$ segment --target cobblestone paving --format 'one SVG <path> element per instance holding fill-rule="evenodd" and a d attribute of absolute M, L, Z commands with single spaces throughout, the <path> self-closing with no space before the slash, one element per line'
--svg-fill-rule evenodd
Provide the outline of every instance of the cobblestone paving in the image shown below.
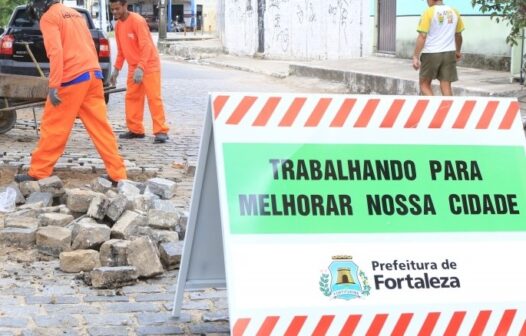
<path fill-rule="evenodd" d="M 20 251 L 3 247 L 0 251 L 0 335 L 149 335 L 228 334 L 228 309 L 226 290 L 220 289 L 186 291 L 181 319 L 175 320 L 171 315 L 177 271 L 166 272 L 163 276 L 117 290 L 97 290 L 89 288 L 74 275 L 61 272 L 58 267 L 58 260 L 44 258 L 35 251 Z M 180 209 L 188 210 L 193 180 L 179 167 L 186 161 L 193 163 L 197 161 L 198 149 L 203 119 L 206 109 L 208 91 L 262 91 L 279 92 L 292 91 L 315 92 L 345 92 L 340 88 L 306 79 L 292 79 L 280 80 L 253 74 L 200 66 L 189 63 L 171 62 L 165 59 L 163 63 L 163 91 L 168 121 L 171 125 L 170 140 L 167 144 L 157 145 L 152 144 L 151 124 L 147 110 L 145 114 L 147 139 L 119 141 L 121 153 L 127 161 L 130 177 L 139 179 L 154 175 L 175 179 L 178 183 L 178 192 L 173 201 Z M 32 110 L 19 112 L 19 122 L 14 130 L 0 136 L 0 162 L 13 168 L 0 171 L 0 183 L 11 179 L 16 170 L 27 168 L 31 152 L 38 137 L 32 127 Z M 55 169 L 66 181 L 78 179 L 87 181 L 102 171 L 101 161 L 81 124 L 77 123 L 72 133 L 64 155 Z M 124 93 L 112 95 L 108 108 L 109 117 L 116 134 L 126 131 L 124 124 Z M 121 76 L 118 84 L 123 85 L 125 79 Z M 40 118 L 41 113 L 38 109 L 36 115 Z"/>
<path fill-rule="evenodd" d="M 177 271 L 167 272 L 160 277 L 118 290 L 96 290 L 88 287 L 74 275 L 61 272 L 55 259 L 42 259 L 35 250 L 29 251 L 0 248 L 0 335 L 113 335 L 127 335 L 228 334 L 228 309 L 226 291 L 222 289 L 186 291 L 181 320 L 174 320 L 171 315 Z M 186 161 L 196 163 L 203 120 L 210 91 L 269 91 L 273 92 L 298 91 L 308 92 L 321 91 L 319 86 L 310 86 L 311 82 L 296 83 L 242 72 L 205 67 L 188 63 L 178 63 L 163 60 L 163 91 L 168 121 L 171 125 L 170 142 L 154 146 L 148 109 L 145 114 L 147 139 L 119 141 L 121 153 L 127 161 L 130 176 L 138 178 L 153 175 L 175 179 L 178 183 L 178 194 L 173 200 L 177 207 L 188 210 L 193 180 L 179 166 Z M 56 171 L 65 181 L 78 179 L 87 181 L 103 170 L 100 159 L 81 124 L 77 123 L 70 137 L 65 153 L 58 163 Z M 32 126 L 32 110 L 20 112 L 17 127 L 0 137 L 0 163 L 14 168 L 1 170 L 5 176 L 0 176 L 0 183 L 11 179 L 16 170 L 27 168 L 31 152 L 38 138 Z M 116 133 L 124 132 L 124 93 L 111 95 L 109 106 L 109 117 Z M 119 78 L 120 85 L 124 84 L 124 78 Z"/>
<path fill-rule="evenodd" d="M 148 335 L 157 334 L 170 335 L 179 334 L 186 335 L 191 334 L 228 333 L 228 311 L 226 291 L 213 289 L 187 292 L 180 320 L 174 320 L 171 315 L 177 271 L 166 272 L 163 277 L 149 280 L 117 290 L 96 290 L 89 288 L 73 275 L 64 273 L 58 270 L 58 260 L 31 262 L 23 262 L 26 257 L 15 260 L 13 251 L 9 251 L 10 259 L 2 258 L 3 266 L 0 275 L 0 335 Z"/>

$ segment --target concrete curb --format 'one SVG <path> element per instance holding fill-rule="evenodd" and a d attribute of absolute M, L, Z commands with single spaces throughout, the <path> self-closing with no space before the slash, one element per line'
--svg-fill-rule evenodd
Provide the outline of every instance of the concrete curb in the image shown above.
<path fill-rule="evenodd" d="M 251 67 L 233 64 L 220 61 L 215 61 L 212 59 L 205 59 L 201 62 L 203 63 L 210 64 L 216 66 L 228 68 L 247 72 L 257 73 L 270 76 L 281 79 L 285 78 L 289 76 L 289 73 L 274 72 L 270 71 L 266 71 L 262 69 L 258 69 Z"/>
<path fill-rule="evenodd" d="M 269 69 L 265 69 L 265 67 L 250 66 L 232 62 L 228 60 L 221 59 L 220 57 L 228 55 L 222 47 L 207 47 L 182 43 L 175 43 L 175 41 L 166 40 L 159 44 L 159 51 L 166 55 L 172 56 L 179 60 L 197 60 L 204 64 L 233 69 L 248 72 L 257 73 L 273 77 L 282 79 L 289 76 L 289 71 L 282 72 Z"/>
<path fill-rule="evenodd" d="M 172 56 L 180 57 L 186 59 L 195 59 L 212 58 L 225 53 L 222 47 L 208 46 L 200 46 L 190 45 L 183 43 L 176 43 L 173 41 L 166 41 L 159 43 L 158 48 L 160 53 Z"/>
<path fill-rule="evenodd" d="M 408 65 L 400 60 L 383 63 L 376 73 L 363 71 L 360 69 L 375 69 L 380 64 L 365 60 L 363 66 L 354 62 L 348 63 L 324 64 L 325 65 L 282 61 L 276 72 L 276 66 L 263 59 L 239 57 L 227 54 L 217 39 L 206 37 L 202 39 L 201 43 L 194 38 L 189 37 L 187 41 L 183 38 L 162 41 L 159 45 L 159 50 L 164 54 L 187 60 L 200 60 L 204 64 L 266 75 L 281 79 L 292 76 L 312 78 L 342 84 L 347 88 L 349 93 L 366 94 L 411 95 L 419 95 L 419 85 L 417 75 L 404 73 L 397 77 L 393 76 L 393 69 Z M 486 75 L 479 78 L 470 73 L 474 69 L 463 69 L 466 76 L 461 84 L 453 85 L 453 92 L 455 96 L 482 96 L 519 97 L 525 95 L 526 91 L 519 86 L 514 87 L 502 85 L 502 76 L 498 75 L 500 82 L 493 85 L 493 77 Z M 436 93 L 440 93 L 438 82 L 434 82 L 433 88 Z M 458 75 L 463 79 L 462 74 Z"/>
<path fill-rule="evenodd" d="M 336 69 L 324 68 L 315 66 L 298 64 L 290 64 L 290 74 L 296 76 L 318 78 L 324 80 L 339 82 L 343 83 L 349 88 L 350 92 L 364 94 L 368 94 L 373 93 L 378 94 L 401 95 L 417 95 L 419 91 L 418 79 L 411 80 L 355 71 L 347 71 Z M 492 91 L 486 89 L 454 86 L 453 90 L 455 96 L 499 96 L 504 97 L 519 96 L 525 92 L 521 89 L 504 91 Z M 433 88 L 439 91 L 439 85 L 434 83 Z"/>
<path fill-rule="evenodd" d="M 189 36 L 185 37 L 180 37 L 172 38 L 168 37 L 163 41 L 170 43 L 172 43 L 182 41 L 199 41 L 210 40 L 215 39 L 215 37 L 207 36 L 202 36 L 204 37 L 198 36 Z"/>

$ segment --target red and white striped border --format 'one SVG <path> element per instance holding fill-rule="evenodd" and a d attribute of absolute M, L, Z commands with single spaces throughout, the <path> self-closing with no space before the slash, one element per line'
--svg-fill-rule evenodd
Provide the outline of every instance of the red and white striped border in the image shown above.
<path fill-rule="evenodd" d="M 526 336 L 526 321 L 523 315 L 519 317 L 516 309 L 496 310 L 480 310 L 468 319 L 465 315 L 473 313 L 466 311 L 455 311 L 451 314 L 445 314 L 440 312 L 388 314 L 376 314 L 371 319 L 359 314 L 351 314 L 342 319 L 335 319 L 336 315 L 323 315 L 319 316 L 297 315 L 292 317 L 268 316 L 262 319 L 240 318 L 236 320 L 232 328 L 232 336 L 254 335 L 258 336 L 277 335 L 276 330 L 277 325 L 281 323 L 279 335 L 289 336 L 302 335 L 322 336 L 327 335 L 358 335 L 357 330 L 361 330 L 359 334 L 368 336 L 385 335 L 397 336 L 410 335 L 426 336 L 431 335 L 439 335 L 448 336 L 463 335 Z"/>
<path fill-rule="evenodd" d="M 417 128 L 440 129 L 464 129 L 468 127 L 468 123 L 473 125 L 473 129 L 484 130 L 493 128 L 501 130 L 509 130 L 519 115 L 520 107 L 518 101 L 507 98 L 502 99 L 445 97 L 437 98 L 390 96 L 377 97 L 361 96 L 344 96 L 294 95 L 292 99 L 285 99 L 285 96 L 271 95 L 261 95 L 219 94 L 213 96 L 213 102 L 212 106 L 214 119 L 219 119 L 227 125 L 234 126 L 238 125 L 258 127 L 276 126 L 281 128 L 292 127 L 317 127 L 324 121 L 332 128 L 393 128 L 396 123 L 407 129 Z M 434 114 L 428 123 L 423 124 L 423 115 Z M 440 105 L 430 104 L 431 99 L 440 99 Z M 381 109 L 377 108 L 382 101 L 387 101 L 388 105 Z M 410 113 L 400 113 L 404 109 L 409 109 Z M 306 104 L 309 99 L 314 99 L 317 101 Z M 357 104 L 358 100 L 365 103 Z"/>

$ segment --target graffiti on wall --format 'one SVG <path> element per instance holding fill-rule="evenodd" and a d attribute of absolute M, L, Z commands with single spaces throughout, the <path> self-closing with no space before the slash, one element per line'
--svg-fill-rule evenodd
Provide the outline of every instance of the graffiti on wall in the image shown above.
<path fill-rule="evenodd" d="M 253 47 L 269 56 L 305 58 L 310 59 L 323 59 L 339 57 L 353 57 L 362 55 L 363 41 L 368 38 L 368 24 L 362 24 L 368 20 L 368 0 L 225 0 L 227 4 L 225 13 L 226 19 L 232 27 L 229 31 L 229 44 L 234 46 L 236 50 L 246 50 L 248 54 L 252 54 Z"/>
<path fill-rule="evenodd" d="M 330 24 L 338 26 L 338 31 L 340 39 L 346 46 L 349 42 L 349 34 L 350 26 L 353 22 L 352 17 L 349 15 L 351 11 L 351 5 L 350 0 L 337 0 L 328 3 L 328 12 L 330 19 Z"/>
<path fill-rule="evenodd" d="M 254 0 L 226 0 L 225 5 L 225 12 L 224 16 L 226 28 L 225 46 L 231 53 L 243 54 L 247 52 L 253 52 L 257 47 L 257 27 L 255 24 L 255 18 L 257 15 L 257 9 L 254 5 Z"/>
<path fill-rule="evenodd" d="M 286 53 L 292 50 L 305 50 L 309 53 L 310 45 L 314 48 L 318 48 L 312 41 L 316 40 L 320 41 L 319 36 L 321 32 L 326 32 L 331 36 L 337 35 L 337 49 L 342 50 L 350 46 L 351 38 L 351 31 L 361 27 L 353 27 L 353 15 L 361 15 L 361 13 L 353 13 L 352 5 L 365 0 L 330 0 L 326 1 L 312 0 L 266 0 L 266 21 L 269 25 L 268 33 L 270 38 L 266 40 L 266 50 L 275 50 L 279 47 L 282 52 Z M 298 32 L 305 37 L 302 39 L 295 38 L 291 40 L 291 34 L 299 38 Z M 305 48 L 298 47 L 298 43 L 305 43 Z M 324 48 L 334 48 L 334 43 L 329 46 Z M 296 45 L 291 46 L 292 42 Z"/>
<path fill-rule="evenodd" d="M 303 25 L 304 21 L 309 24 L 313 24 L 317 21 L 316 14 L 312 1 L 306 0 L 304 0 L 304 4 L 297 4 L 296 11 L 297 18 L 299 23 Z"/>
<path fill-rule="evenodd" d="M 288 0 L 268 0 L 268 9 L 274 8 L 278 10 L 282 9 L 281 8 L 281 4 L 283 3 L 287 3 L 290 1 Z"/>
<path fill-rule="evenodd" d="M 289 0 L 269 0 L 266 12 L 270 16 L 272 31 L 272 37 L 270 41 L 267 41 L 267 49 L 271 48 L 271 44 L 276 44 L 280 46 L 281 50 L 285 53 L 289 50 L 290 36 L 288 27 L 285 26 L 282 21 L 282 5 L 284 4 L 288 5 Z"/>
<path fill-rule="evenodd" d="M 232 20 L 232 22 L 238 24 L 243 22 L 247 18 L 252 17 L 254 11 L 252 5 L 251 0 L 233 0 L 229 3 L 227 14 L 228 12 L 228 18 Z"/>
<path fill-rule="evenodd" d="M 289 32 L 288 28 L 283 28 L 281 25 L 281 15 L 278 11 L 273 17 L 273 36 L 272 41 L 279 43 L 283 52 L 287 51 L 289 47 Z"/>

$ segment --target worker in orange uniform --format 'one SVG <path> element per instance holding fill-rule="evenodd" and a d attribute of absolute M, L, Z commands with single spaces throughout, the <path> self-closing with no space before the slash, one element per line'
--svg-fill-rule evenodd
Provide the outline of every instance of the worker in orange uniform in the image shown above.
<path fill-rule="evenodd" d="M 101 70 L 95 45 L 84 17 L 74 9 L 67 7 L 55 0 L 31 0 L 27 6 L 28 13 L 34 20 L 39 20 L 47 55 L 50 61 L 49 92 L 45 105 L 41 126 L 41 135 L 36 148 L 32 153 L 31 164 L 28 173 L 15 176 L 17 182 L 41 179 L 51 175 L 55 164 L 63 152 L 76 118 L 80 118 L 104 162 L 110 181 L 115 182 L 127 178 L 124 162 L 118 151 L 116 139 L 109 123 L 105 104 Z"/>
<path fill-rule="evenodd" d="M 161 96 L 160 65 L 160 58 L 151 36 L 147 23 L 143 17 L 127 10 L 127 0 L 110 0 L 111 11 L 116 21 L 115 33 L 118 49 L 118 54 L 115 62 L 114 69 L 110 82 L 115 85 L 118 74 L 125 60 L 128 64 L 127 91 L 125 99 L 126 123 L 129 131 L 118 136 L 122 139 L 144 138 L 145 134 L 143 123 L 144 107 L 144 98 L 147 97 L 153 124 L 154 143 L 163 143 L 167 141 L 169 129 L 165 120 L 165 113 Z"/>

